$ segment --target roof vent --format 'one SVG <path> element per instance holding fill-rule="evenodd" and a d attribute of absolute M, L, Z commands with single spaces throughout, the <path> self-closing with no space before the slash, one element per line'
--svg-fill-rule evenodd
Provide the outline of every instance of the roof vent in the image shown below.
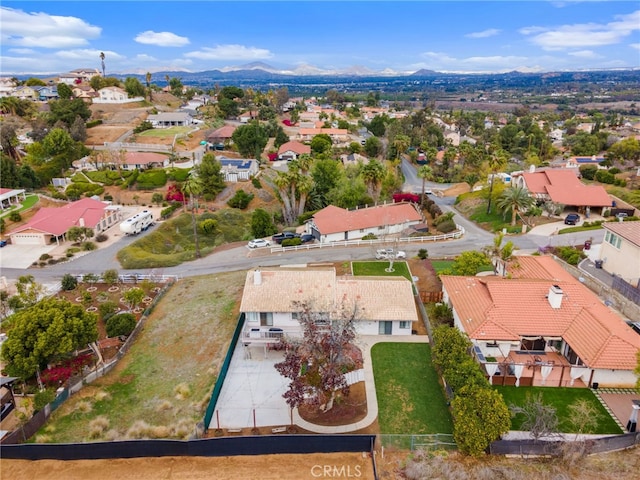
<path fill-rule="evenodd" d="M 261 271 L 257 269 L 257 270 L 254 271 L 254 285 L 261 285 L 262 283 L 262 278 Z"/>
<path fill-rule="evenodd" d="M 557 309 L 561 308 L 562 301 L 563 297 L 563 292 L 561 288 L 557 285 L 552 285 L 549 290 L 548 297 L 547 297 L 550 305 L 552 308 Z"/>

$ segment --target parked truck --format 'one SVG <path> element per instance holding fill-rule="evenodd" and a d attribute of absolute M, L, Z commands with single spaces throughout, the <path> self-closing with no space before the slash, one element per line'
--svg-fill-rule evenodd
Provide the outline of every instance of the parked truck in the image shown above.
<path fill-rule="evenodd" d="M 144 210 L 128 218 L 121 223 L 120 224 L 120 229 L 124 234 L 129 235 L 136 235 L 150 227 L 154 221 L 152 212 L 148 210 Z"/>

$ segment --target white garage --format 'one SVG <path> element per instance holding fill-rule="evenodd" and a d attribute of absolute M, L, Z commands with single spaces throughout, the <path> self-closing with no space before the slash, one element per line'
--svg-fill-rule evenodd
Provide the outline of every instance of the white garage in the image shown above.
<path fill-rule="evenodd" d="M 52 236 L 41 232 L 19 232 L 21 233 L 10 234 L 11 243 L 14 245 L 41 245 L 43 246 L 48 244 L 48 239 Z"/>

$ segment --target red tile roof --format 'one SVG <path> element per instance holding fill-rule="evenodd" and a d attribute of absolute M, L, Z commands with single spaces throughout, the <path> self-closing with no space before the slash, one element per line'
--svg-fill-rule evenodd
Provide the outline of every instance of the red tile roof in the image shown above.
<path fill-rule="evenodd" d="M 352 231 L 388 225 L 395 225 L 410 222 L 422 222 L 422 218 L 413 205 L 408 203 L 395 203 L 354 210 L 346 210 L 342 208 L 331 205 L 317 212 L 313 217 L 313 221 L 321 234 L 323 235 L 347 231 Z"/>
<path fill-rule="evenodd" d="M 147 165 L 151 163 L 158 163 L 163 164 L 168 158 L 167 156 L 162 154 L 150 152 L 126 152 L 125 159 L 125 163 L 132 165 Z"/>
<path fill-rule="evenodd" d="M 534 194 L 547 194 L 553 202 L 574 206 L 591 206 L 600 207 L 611 206 L 611 199 L 604 188 L 598 185 L 593 185 L 589 186 L 585 185 L 578 179 L 573 171 L 564 169 L 551 169 L 542 171 L 522 174 L 525 181 L 527 189 Z"/>
<path fill-rule="evenodd" d="M 562 337 L 578 355 L 589 368 L 632 370 L 637 364 L 636 354 L 640 349 L 640 337 L 615 313 L 587 288 L 562 269 L 551 257 L 518 257 L 518 278 L 441 276 L 443 286 L 462 326 L 470 338 L 481 341 L 506 340 L 516 341 L 526 336 Z M 551 285 L 558 285 L 563 292 L 560 308 L 552 308 L 547 298 Z"/>
<path fill-rule="evenodd" d="M 208 135 L 207 138 L 231 138 L 233 133 L 237 127 L 234 125 L 226 125 L 224 126 L 219 128 Z"/>
<path fill-rule="evenodd" d="M 640 221 L 629 221 L 625 222 L 605 222 L 602 226 L 606 229 L 618 235 L 636 246 L 640 247 Z"/>
<path fill-rule="evenodd" d="M 295 141 L 289 141 L 280 146 L 278 150 L 278 154 L 282 154 L 288 151 L 291 151 L 297 154 L 311 154 L 311 147 L 302 143 Z"/>
<path fill-rule="evenodd" d="M 108 205 L 102 202 L 88 198 L 84 198 L 77 201 L 58 208 L 49 208 L 47 207 L 39 209 L 29 222 L 13 230 L 10 234 L 13 234 L 28 230 L 33 230 L 54 235 L 59 236 L 67 232 L 72 226 L 81 226 L 82 221 L 86 227 L 95 228 L 102 218 L 104 214 L 105 209 Z"/>

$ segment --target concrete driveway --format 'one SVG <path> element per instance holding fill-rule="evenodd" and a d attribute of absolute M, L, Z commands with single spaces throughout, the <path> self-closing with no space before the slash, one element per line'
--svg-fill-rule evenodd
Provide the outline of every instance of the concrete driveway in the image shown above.
<path fill-rule="evenodd" d="M 14 245 L 10 244 L 0 249 L 0 268 L 2 270 L 11 268 L 20 269 L 26 269 L 39 259 L 42 254 L 49 253 L 57 248 L 56 244 L 46 246 L 40 245 Z"/>

